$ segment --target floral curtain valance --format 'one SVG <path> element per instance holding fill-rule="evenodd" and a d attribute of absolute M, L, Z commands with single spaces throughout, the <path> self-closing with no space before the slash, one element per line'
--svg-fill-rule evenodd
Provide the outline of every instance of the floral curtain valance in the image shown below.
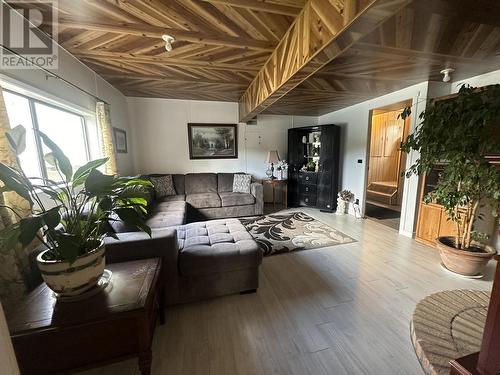
<path fill-rule="evenodd" d="M 105 172 L 108 174 L 117 174 L 117 164 L 113 141 L 113 136 L 109 107 L 110 106 L 103 102 L 96 102 L 96 113 L 97 121 L 99 132 L 101 139 L 101 145 L 103 156 L 108 157 L 109 159 L 105 166 Z"/>
<path fill-rule="evenodd" d="M 25 251 L 19 248 L 15 249 L 5 249 L 0 245 L 0 299 L 5 300 L 12 300 L 21 296 L 27 289 L 27 274 L 29 271 L 28 256 L 29 248 Z M 29 203 L 14 192 L 8 192 L 4 193 L 0 193 L 0 229 L 12 224 L 21 218 L 26 217 L 30 215 L 30 208 Z M 16 156 L 10 147 L 5 133 L 11 129 L 6 109 L 1 86 L 0 87 L 0 162 L 11 167 L 19 168 Z M 13 212 L 4 207 L 8 205 L 16 211 L 18 216 L 14 215 Z"/>

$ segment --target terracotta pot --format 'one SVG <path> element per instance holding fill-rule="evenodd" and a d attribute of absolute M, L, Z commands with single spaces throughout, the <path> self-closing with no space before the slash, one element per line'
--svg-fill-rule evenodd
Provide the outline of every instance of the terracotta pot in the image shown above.
<path fill-rule="evenodd" d="M 43 279 L 46 283 L 48 287 L 60 296 L 73 296 L 81 294 L 89 290 L 95 286 L 103 274 L 105 265 L 105 247 L 103 241 L 96 249 L 84 255 L 80 256 L 71 264 L 67 261 L 49 260 L 44 260 L 44 255 L 48 250 L 39 254 L 37 258 L 37 263 Z"/>
<path fill-rule="evenodd" d="M 478 247 L 484 250 L 484 252 L 473 252 L 457 249 L 454 247 L 447 245 L 447 243 L 453 243 L 455 237 L 438 237 L 435 242 L 439 251 L 442 262 L 447 269 L 458 274 L 466 276 L 475 276 L 481 273 L 489 261 L 496 255 L 496 251 L 493 247 L 480 244 L 474 244 L 475 247 Z"/>

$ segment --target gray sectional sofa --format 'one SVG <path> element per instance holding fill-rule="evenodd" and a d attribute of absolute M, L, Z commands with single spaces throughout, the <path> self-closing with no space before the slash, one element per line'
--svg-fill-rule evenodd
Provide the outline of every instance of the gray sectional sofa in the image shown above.
<path fill-rule="evenodd" d="M 173 175 L 176 194 L 152 203 L 146 223 L 152 228 L 152 238 L 142 232 L 134 231 L 118 221 L 113 223 L 113 228 L 119 239 L 106 238 L 106 262 L 119 262 L 151 257 L 161 257 L 163 261 L 163 274 L 167 304 L 183 303 L 222 295 L 256 290 L 258 286 L 258 268 L 262 260 L 262 252 L 257 244 L 236 217 L 263 215 L 263 189 L 261 183 L 251 183 L 251 194 L 232 192 L 234 174 L 226 173 L 199 173 L 201 174 Z"/>
<path fill-rule="evenodd" d="M 171 202 L 187 202 L 186 218 L 180 223 L 181 216 L 172 217 L 172 224 L 183 224 L 185 220 L 189 221 L 262 215 L 264 205 L 262 184 L 255 182 L 251 184 L 251 194 L 233 192 L 233 173 L 192 173 L 190 174 L 172 174 L 173 180 L 177 195 L 169 196 L 153 205 L 153 210 L 147 224 L 152 228 L 165 227 L 168 221 L 161 212 L 165 213 L 174 207 L 177 213 L 181 204 L 170 205 Z M 163 175 L 153 174 L 144 177 L 157 177 Z"/>

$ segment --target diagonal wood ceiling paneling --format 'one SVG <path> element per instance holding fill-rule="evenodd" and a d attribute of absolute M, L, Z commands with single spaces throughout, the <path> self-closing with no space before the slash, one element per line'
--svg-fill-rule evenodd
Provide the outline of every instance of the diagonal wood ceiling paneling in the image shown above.
<path fill-rule="evenodd" d="M 373 32 L 356 43 L 321 70 L 269 107 L 264 113 L 285 114 L 319 115 L 343 108 L 428 80 L 441 81 L 443 76 L 439 72 L 446 67 L 454 67 L 453 80 L 459 80 L 500 69 L 500 2 L 496 0 L 415 0 L 384 22 Z"/>
<path fill-rule="evenodd" d="M 60 44 L 128 96 L 139 96 L 230 101 L 237 101 L 269 56 L 301 10 L 307 0 L 93 0 L 58 0 L 59 13 L 58 34 Z M 176 38 L 171 52 L 165 51 L 162 34 L 170 34 Z M 343 0 L 333 0 L 341 6 Z"/>
<path fill-rule="evenodd" d="M 209 100 L 238 101 L 283 38 L 297 16 L 305 6 L 306 0 L 59 0 L 59 41 L 63 46 L 128 96 L 138 96 Z M 441 80 L 440 70 L 446 67 L 454 67 L 453 79 L 458 80 L 500 68 L 500 0 L 409 0 L 409 4 L 381 23 L 368 35 L 357 41 L 358 28 L 372 29 L 373 23 L 367 18 L 366 24 L 348 25 L 339 33 L 354 42 L 336 53 L 332 61 L 312 76 L 294 88 L 301 80 L 296 80 L 289 92 L 266 109 L 263 113 L 318 115 L 342 108 L 427 80 Z M 358 8 L 370 0 L 317 0 L 334 8 L 345 17 L 355 12 L 350 4 L 357 4 Z M 173 35 L 176 39 L 173 52 L 167 53 L 160 35 L 165 33 Z"/>

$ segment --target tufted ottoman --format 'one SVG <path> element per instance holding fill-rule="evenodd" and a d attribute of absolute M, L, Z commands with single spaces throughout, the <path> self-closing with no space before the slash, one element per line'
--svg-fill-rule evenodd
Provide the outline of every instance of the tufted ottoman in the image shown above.
<path fill-rule="evenodd" d="M 257 244 L 238 219 L 222 219 L 203 222 L 191 223 L 177 227 L 179 284 L 179 302 L 185 302 L 229 294 L 255 291 L 258 287 L 258 268 L 262 261 L 262 252 Z"/>

